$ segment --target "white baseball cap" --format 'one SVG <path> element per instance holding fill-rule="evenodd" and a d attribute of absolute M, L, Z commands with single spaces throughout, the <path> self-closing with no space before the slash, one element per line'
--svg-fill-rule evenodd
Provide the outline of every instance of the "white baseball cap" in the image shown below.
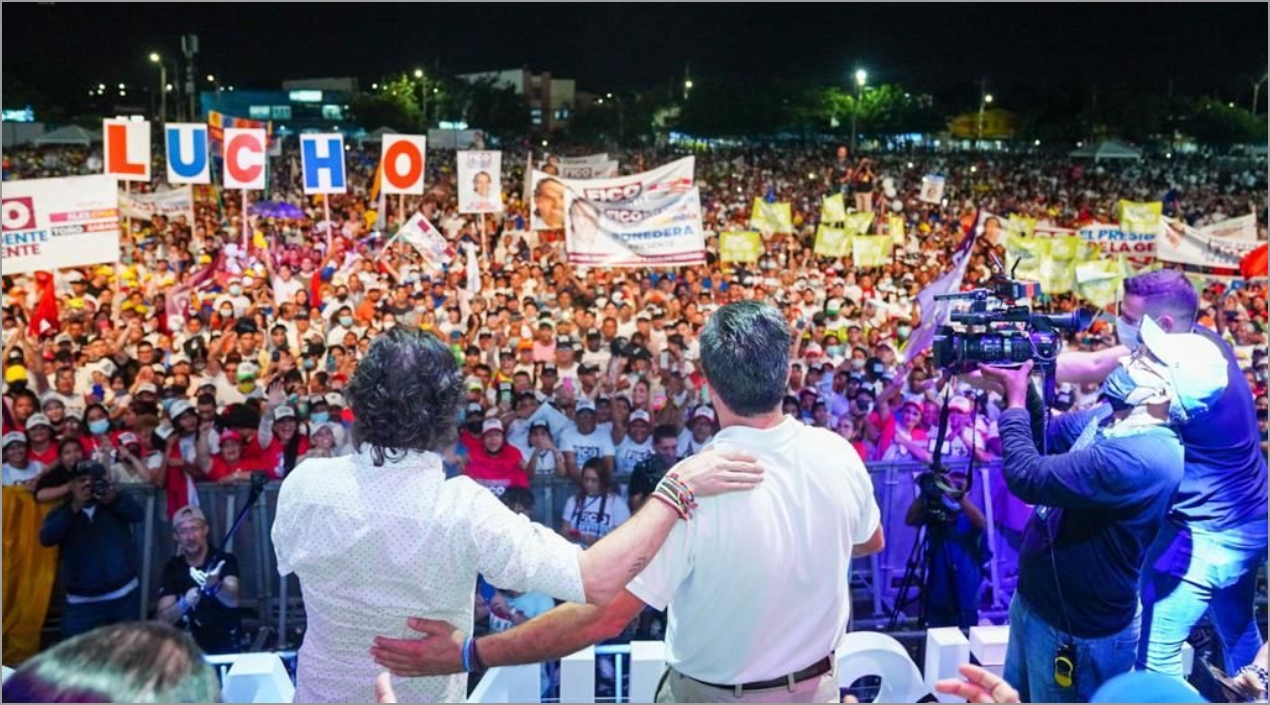
<path fill-rule="evenodd" d="M 575 413 L 580 413 L 584 411 L 595 412 L 596 408 L 595 404 L 593 401 L 584 398 L 577 401 L 575 408 Z"/>
<path fill-rule="evenodd" d="M 482 429 L 482 435 L 492 431 L 504 432 L 503 426 L 500 420 L 496 418 L 488 418 L 483 422 Z"/>
<path fill-rule="evenodd" d="M 697 407 L 692 416 L 693 420 L 700 418 L 705 418 L 712 422 L 717 418 L 715 412 L 710 406 L 702 405 Z"/>
<path fill-rule="evenodd" d="M 187 412 L 195 411 L 194 406 L 187 400 L 183 399 L 179 399 L 171 405 L 169 412 L 169 417 L 174 421 Z"/>
<path fill-rule="evenodd" d="M 25 426 L 26 430 L 29 431 L 38 426 L 45 426 L 51 428 L 52 424 L 48 417 L 43 414 L 36 413 L 28 417 Z"/>
<path fill-rule="evenodd" d="M 276 408 L 273 413 L 274 422 L 289 418 L 293 419 L 297 416 L 295 411 L 291 406 L 283 405 Z"/>
<path fill-rule="evenodd" d="M 646 410 L 636 410 L 630 413 L 629 423 L 633 423 L 640 421 L 647 423 L 651 423 L 651 415 Z"/>
<path fill-rule="evenodd" d="M 325 400 L 328 406 L 340 407 L 342 408 L 346 406 L 345 400 L 342 394 L 335 392 L 328 392 L 325 396 Z"/>
<path fill-rule="evenodd" d="M 145 393 L 158 394 L 158 389 L 154 384 L 147 382 L 138 385 L 136 391 L 138 395 Z"/>
<path fill-rule="evenodd" d="M 1167 333 L 1147 315 L 1140 328 L 1140 337 L 1147 350 L 1167 368 L 1169 380 L 1173 388 L 1176 403 L 1170 404 L 1170 418 L 1179 423 L 1185 423 L 1209 412 L 1229 385 L 1228 361 L 1217 343 L 1198 333 Z"/>
<path fill-rule="evenodd" d="M 23 443 L 28 443 L 27 438 L 25 433 L 17 431 L 11 431 L 11 432 L 4 434 L 0 442 L 0 448 L 7 448 L 12 443 L 18 442 Z"/>

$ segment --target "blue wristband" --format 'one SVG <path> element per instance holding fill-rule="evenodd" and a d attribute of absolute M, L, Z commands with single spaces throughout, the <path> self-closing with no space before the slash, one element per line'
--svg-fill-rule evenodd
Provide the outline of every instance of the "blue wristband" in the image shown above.
<path fill-rule="evenodd" d="M 462 656 L 463 670 L 466 674 L 471 672 L 471 650 L 473 642 L 473 638 L 467 637 L 462 648 Z"/>

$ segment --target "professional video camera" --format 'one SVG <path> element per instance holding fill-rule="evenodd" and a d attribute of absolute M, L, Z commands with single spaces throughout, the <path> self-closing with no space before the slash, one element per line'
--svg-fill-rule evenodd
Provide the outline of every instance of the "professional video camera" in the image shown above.
<path fill-rule="evenodd" d="M 1017 365 L 1032 359 L 1040 372 L 1052 377 L 1062 342 L 1060 332 L 1077 332 L 1086 329 L 1092 321 L 1091 313 L 1083 308 L 1069 314 L 1035 314 L 1029 306 L 1015 304 L 1017 300 L 1040 296 L 1040 284 L 996 277 L 990 289 L 978 289 L 968 292 L 935 296 L 935 300 L 970 300 L 969 310 L 951 312 L 950 323 L 962 325 L 961 331 L 952 325 L 942 325 L 937 328 L 933 343 L 934 360 L 938 367 L 954 374 L 971 371 L 980 363 L 999 366 Z"/>

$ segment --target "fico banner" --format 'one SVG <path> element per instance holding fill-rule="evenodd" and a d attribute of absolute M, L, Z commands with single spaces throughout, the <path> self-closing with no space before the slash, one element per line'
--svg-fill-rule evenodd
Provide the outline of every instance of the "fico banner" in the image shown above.
<path fill-rule="evenodd" d="M 341 194 L 347 191 L 345 168 L 343 135 L 338 133 L 301 135 L 300 140 L 303 168 L 303 180 L 305 195 L 322 194 Z"/>
<path fill-rule="evenodd" d="M 146 121 L 135 121 L 119 119 L 104 119 L 103 124 L 104 173 L 122 181 L 149 181 L 151 177 L 151 158 L 150 123 Z"/>
<path fill-rule="evenodd" d="M 258 128 L 225 128 L 223 146 L 224 167 L 223 172 L 223 187 L 229 189 L 261 190 L 265 187 L 266 177 L 266 160 L 265 156 L 266 142 L 266 130 Z"/>
<path fill-rule="evenodd" d="M 117 184 L 115 175 L 105 174 L 62 178 L 28 179 L 6 182 L 2 200 L 3 250 L 2 267 L 6 274 L 117 262 L 120 255 L 120 237 Z"/>
<path fill-rule="evenodd" d="M 198 123 L 168 123 L 165 127 L 165 145 L 167 168 L 167 179 L 170 184 L 210 184 L 209 134 L 207 125 Z"/>
<path fill-rule="evenodd" d="M 421 135 L 385 135 L 382 144 L 381 165 L 383 169 L 382 188 L 385 194 L 421 195 L 425 192 L 426 137 Z"/>

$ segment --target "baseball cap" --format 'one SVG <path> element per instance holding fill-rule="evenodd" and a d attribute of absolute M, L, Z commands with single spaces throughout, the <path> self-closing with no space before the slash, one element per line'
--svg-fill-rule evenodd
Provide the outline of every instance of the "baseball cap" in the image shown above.
<path fill-rule="evenodd" d="M 629 423 L 633 423 L 638 422 L 651 423 L 651 416 L 647 411 L 641 410 L 636 410 L 630 413 Z"/>
<path fill-rule="evenodd" d="M 581 399 L 576 402 L 575 413 L 581 413 L 585 411 L 594 413 L 596 409 L 595 403 L 588 399 Z"/>
<path fill-rule="evenodd" d="M 242 442 L 243 438 L 239 432 L 233 429 L 226 429 L 220 434 L 219 438 L 222 443 L 232 440 Z"/>
<path fill-rule="evenodd" d="M 38 426 L 44 426 L 52 428 L 52 424 L 48 417 L 43 414 L 37 413 L 27 418 L 25 429 L 29 431 Z"/>
<path fill-rule="evenodd" d="M 158 390 L 154 384 L 146 382 L 138 385 L 136 392 L 139 395 L 144 393 L 157 394 Z"/>
<path fill-rule="evenodd" d="M 5 382 L 11 384 L 17 382 L 28 380 L 28 374 L 24 365 L 12 365 L 5 369 Z"/>
<path fill-rule="evenodd" d="M 18 442 L 23 443 L 27 443 L 27 438 L 25 433 L 17 431 L 11 431 L 11 432 L 4 434 L 0 442 L 0 448 L 7 448 L 12 443 Z"/>
<path fill-rule="evenodd" d="M 697 408 L 693 413 L 692 419 L 704 418 L 713 422 L 716 418 L 715 412 L 710 406 L 702 405 L 697 407 Z"/>
<path fill-rule="evenodd" d="M 483 413 L 483 408 L 480 402 L 470 402 L 467 406 L 467 412 L 470 414 L 478 414 L 478 415 Z"/>
<path fill-rule="evenodd" d="M 182 524 L 189 521 L 200 521 L 206 524 L 206 518 L 200 507 L 193 505 L 186 505 L 177 511 L 173 516 L 172 521 L 172 525 L 174 529 L 178 528 Z"/>
<path fill-rule="evenodd" d="M 956 396 L 951 399 L 949 403 L 949 410 L 968 414 L 972 412 L 973 406 L 971 402 L 968 398 L 961 396 Z"/>
<path fill-rule="evenodd" d="M 557 367 L 553 364 L 545 364 L 542 369 L 542 374 L 547 375 L 547 374 L 554 375 L 558 375 Z"/>
<path fill-rule="evenodd" d="M 275 422 L 290 418 L 293 419 L 296 417 L 296 412 L 291 406 L 283 405 L 276 408 L 273 413 L 274 419 Z"/>
<path fill-rule="evenodd" d="M 118 442 L 122 445 L 137 445 L 140 441 L 136 434 L 132 432 L 123 432 L 118 437 Z"/>
<path fill-rule="evenodd" d="M 1165 366 L 1177 403 L 1170 404 L 1169 417 L 1180 423 L 1185 423 L 1209 412 L 1228 385 L 1227 359 L 1217 345 L 1200 334 L 1192 333 L 1167 333 L 1147 315 L 1142 322 L 1139 336 L 1147 350 Z"/>
<path fill-rule="evenodd" d="M 59 345 L 64 343 L 71 344 L 74 342 L 72 337 L 66 333 L 59 333 L 54 339 L 55 345 Z"/>
<path fill-rule="evenodd" d="M 489 432 L 496 431 L 502 433 L 504 430 L 501 421 L 495 418 L 490 418 L 485 420 L 482 426 L 482 435 Z"/>
<path fill-rule="evenodd" d="M 253 379 L 258 375 L 259 369 L 257 365 L 247 361 L 245 361 L 240 363 L 236 371 L 237 378 L 240 380 Z"/>
<path fill-rule="evenodd" d="M 345 400 L 342 394 L 335 392 L 329 392 L 323 397 L 328 406 L 344 408 L 346 405 Z"/>
<path fill-rule="evenodd" d="M 187 400 L 183 399 L 179 399 L 172 404 L 169 410 L 169 417 L 174 421 L 184 414 L 190 412 L 194 412 L 195 410 L 194 406 Z"/>

